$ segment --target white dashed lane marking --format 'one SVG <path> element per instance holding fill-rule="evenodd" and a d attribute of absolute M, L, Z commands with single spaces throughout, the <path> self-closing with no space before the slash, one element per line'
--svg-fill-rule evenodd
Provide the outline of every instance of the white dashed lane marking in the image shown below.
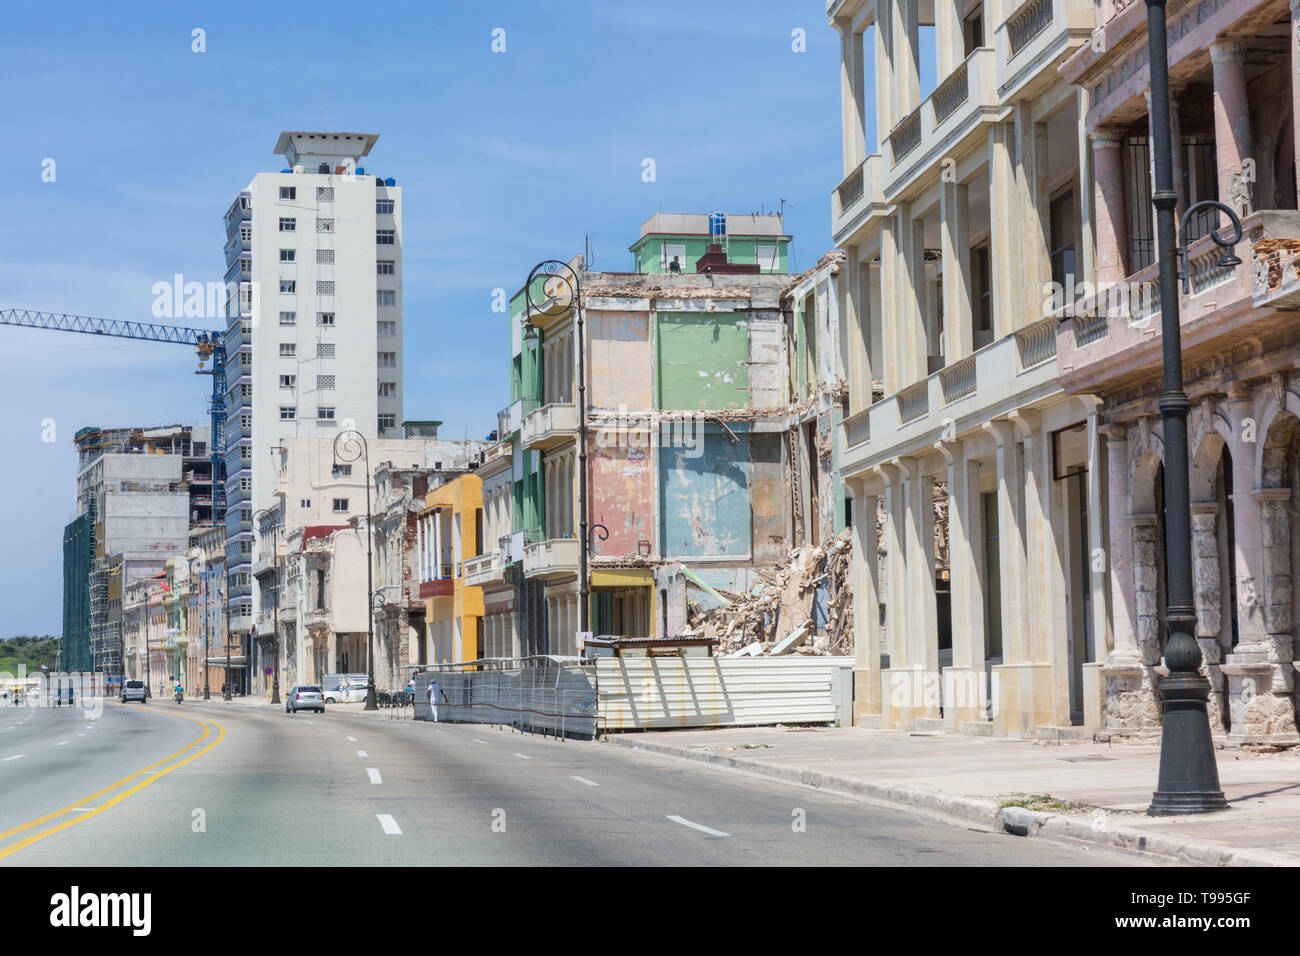
<path fill-rule="evenodd" d="M 729 837 L 730 834 L 710 828 L 701 824 L 695 823 L 677 815 L 667 815 L 667 818 L 677 823 L 697 830 L 713 836 L 724 837 Z"/>
<path fill-rule="evenodd" d="M 3 758 L 4 762 L 12 761 L 18 759 L 24 758 L 27 754 L 18 754 L 9 757 Z"/>
<path fill-rule="evenodd" d="M 371 784 L 378 784 L 382 783 L 382 780 L 380 772 L 377 768 L 367 768 L 367 771 Z"/>
<path fill-rule="evenodd" d="M 58 742 L 57 745 L 60 746 L 70 743 L 70 740 L 64 740 Z"/>
<path fill-rule="evenodd" d="M 346 739 L 350 742 L 356 742 L 357 738 L 348 735 Z"/>
<path fill-rule="evenodd" d="M 377 817 L 386 835 L 400 835 L 402 831 L 391 814 L 377 814 Z"/>
<path fill-rule="evenodd" d="M 522 759 L 533 759 L 529 756 L 515 751 L 514 756 L 518 757 Z"/>
<path fill-rule="evenodd" d="M 597 787 L 600 785 L 595 782 L 582 776 L 572 775 L 570 778 L 585 785 L 593 787 Z"/>
<path fill-rule="evenodd" d="M 357 750 L 356 753 L 358 757 L 363 757 L 369 756 L 365 750 Z"/>

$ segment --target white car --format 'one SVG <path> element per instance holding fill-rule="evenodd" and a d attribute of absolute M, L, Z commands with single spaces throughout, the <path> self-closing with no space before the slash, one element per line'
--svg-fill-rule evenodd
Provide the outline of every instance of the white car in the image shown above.
<path fill-rule="evenodd" d="M 329 703 L 347 703 L 362 702 L 366 699 L 367 689 L 366 684 L 344 683 L 324 691 L 324 702 Z"/>

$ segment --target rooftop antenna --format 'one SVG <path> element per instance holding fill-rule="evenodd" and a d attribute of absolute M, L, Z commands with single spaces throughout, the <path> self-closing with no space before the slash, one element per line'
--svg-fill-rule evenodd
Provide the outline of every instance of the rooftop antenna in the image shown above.
<path fill-rule="evenodd" d="M 324 109 L 323 131 L 328 131 L 328 85 L 327 81 L 324 81 L 323 105 Z"/>
<path fill-rule="evenodd" d="M 784 210 L 787 205 L 792 209 L 799 211 L 798 207 L 795 206 L 784 198 L 780 198 L 780 208 L 779 217 L 782 233 L 784 233 Z"/>

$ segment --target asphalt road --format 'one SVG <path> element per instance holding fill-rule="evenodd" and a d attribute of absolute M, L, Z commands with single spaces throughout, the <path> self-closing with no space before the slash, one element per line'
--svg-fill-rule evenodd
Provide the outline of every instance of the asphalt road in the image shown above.
<path fill-rule="evenodd" d="M 332 710 L 321 716 L 212 701 L 154 701 L 146 705 L 106 702 L 102 715 L 89 720 L 80 708 L 0 710 L 0 863 L 7 865 L 668 865 L 1135 865 L 1146 861 L 1114 851 L 1007 836 L 806 787 L 601 743 L 552 740 L 479 725 L 432 725 Z"/>

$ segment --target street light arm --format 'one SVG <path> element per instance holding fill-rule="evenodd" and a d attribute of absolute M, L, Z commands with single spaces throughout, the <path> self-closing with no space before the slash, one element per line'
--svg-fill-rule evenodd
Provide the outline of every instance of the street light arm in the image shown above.
<path fill-rule="evenodd" d="M 1177 251 L 1179 266 L 1178 277 L 1183 280 L 1183 294 L 1191 295 L 1190 270 L 1188 264 L 1188 241 L 1186 237 L 1189 223 L 1193 215 L 1202 209 L 1214 209 L 1227 215 L 1233 229 L 1233 237 L 1226 240 L 1219 235 L 1217 228 L 1211 231 L 1210 235 L 1215 244 L 1226 250 L 1230 250 L 1242 239 L 1243 229 L 1238 215 L 1230 206 L 1215 200 L 1204 200 L 1194 204 L 1186 210 L 1182 218 L 1178 234 L 1179 240 Z M 1219 265 L 1227 267 L 1234 267 L 1242 261 L 1234 255 L 1230 254 L 1220 258 Z"/>

